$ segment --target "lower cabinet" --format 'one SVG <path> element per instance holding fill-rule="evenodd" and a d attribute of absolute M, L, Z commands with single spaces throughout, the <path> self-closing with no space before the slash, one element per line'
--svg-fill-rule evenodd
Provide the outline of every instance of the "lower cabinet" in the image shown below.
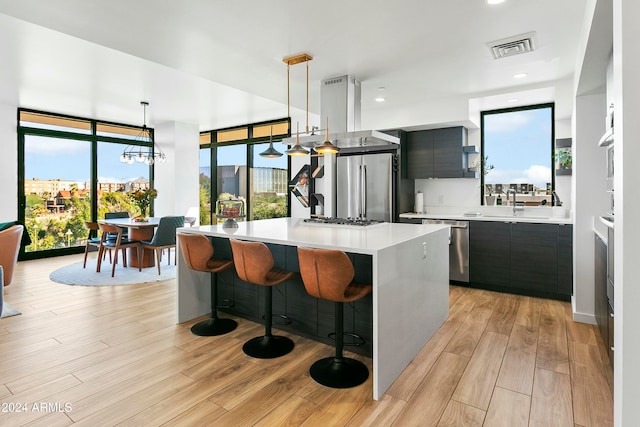
<path fill-rule="evenodd" d="M 489 284 L 497 286 L 510 287 L 511 283 L 511 223 L 472 221 L 470 225 L 469 256 L 470 278 L 470 282 L 478 284 Z"/>
<path fill-rule="evenodd" d="M 607 243 L 596 234 L 594 251 L 595 260 L 594 265 L 594 275 L 595 293 L 594 297 L 595 303 L 595 316 L 599 331 L 602 338 L 605 350 L 609 357 L 609 362 L 613 367 L 613 351 L 614 345 L 613 341 L 614 331 L 614 313 L 607 296 Z"/>
<path fill-rule="evenodd" d="M 472 221 L 470 225 L 470 251 L 469 255 L 470 281 L 472 285 L 496 290 L 569 300 L 572 289 L 572 245 L 571 241 L 572 225 L 529 223 Z"/>

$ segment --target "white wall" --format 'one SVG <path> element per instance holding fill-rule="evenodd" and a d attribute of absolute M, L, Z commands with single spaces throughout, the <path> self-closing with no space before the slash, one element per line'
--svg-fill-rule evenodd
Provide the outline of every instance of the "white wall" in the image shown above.
<path fill-rule="evenodd" d="M 616 426 L 636 426 L 640 417 L 640 406 L 637 401 L 640 394 L 640 341 L 637 336 L 640 323 L 640 288 L 638 284 L 640 275 L 640 247 L 640 229 L 637 218 L 640 211 L 640 193 L 638 189 L 638 160 L 640 156 L 640 145 L 638 141 L 640 133 L 640 47 L 637 42 L 640 38 L 640 28 L 637 21 L 640 14 L 640 3 L 636 0 L 613 0 L 613 53 L 615 125 L 615 162 L 616 168 L 615 185 L 615 269 L 614 398 L 614 421 Z"/>
<path fill-rule="evenodd" d="M 574 188 L 573 194 L 574 218 L 574 286 L 573 305 L 574 319 L 583 322 L 595 323 L 595 317 L 594 294 L 595 290 L 594 279 L 594 219 L 606 212 L 607 205 L 606 178 L 604 155 L 604 150 L 596 145 L 598 141 L 605 131 L 603 118 L 606 110 L 606 99 L 604 94 L 593 95 L 576 97 L 574 121 L 575 125 L 573 150 L 574 154 L 574 164 L 573 168 Z"/>
<path fill-rule="evenodd" d="M 190 208 L 199 206 L 199 130 L 198 125 L 174 122 L 165 122 L 155 125 L 154 130 L 154 136 L 157 144 L 167 156 L 167 163 L 158 163 L 155 167 L 154 185 L 158 192 L 158 196 L 154 204 L 154 216 L 185 215 Z"/>
<path fill-rule="evenodd" d="M 16 124 L 17 105 L 0 104 L 0 150 L 1 154 L 0 167 L 0 200 L 0 222 L 17 221 L 18 206 L 17 201 L 17 177 L 18 173 L 17 166 L 17 122 Z"/>

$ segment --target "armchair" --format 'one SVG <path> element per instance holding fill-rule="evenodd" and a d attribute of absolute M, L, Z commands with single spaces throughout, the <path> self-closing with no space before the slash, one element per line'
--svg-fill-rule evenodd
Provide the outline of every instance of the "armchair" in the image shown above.
<path fill-rule="evenodd" d="M 3 284 L 4 286 L 8 286 L 12 281 L 14 268 L 16 264 L 23 232 L 24 232 L 24 226 L 20 225 L 14 225 L 4 230 L 0 231 L 0 264 L 3 268 L 4 277 Z"/>

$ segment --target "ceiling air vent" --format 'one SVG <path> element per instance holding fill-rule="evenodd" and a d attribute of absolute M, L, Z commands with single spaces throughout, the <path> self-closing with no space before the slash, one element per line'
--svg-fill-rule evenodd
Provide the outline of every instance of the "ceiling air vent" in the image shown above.
<path fill-rule="evenodd" d="M 535 31 L 524 34 L 515 36 L 487 43 L 487 45 L 491 51 L 494 58 L 497 59 L 516 55 L 534 51 L 536 47 Z"/>

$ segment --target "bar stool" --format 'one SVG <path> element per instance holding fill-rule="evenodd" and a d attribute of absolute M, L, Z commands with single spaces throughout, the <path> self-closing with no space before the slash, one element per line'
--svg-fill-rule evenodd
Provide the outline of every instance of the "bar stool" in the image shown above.
<path fill-rule="evenodd" d="M 357 360 L 343 356 L 344 337 L 343 314 L 343 303 L 348 302 L 353 302 L 372 292 L 372 285 L 352 283 L 355 274 L 353 266 L 348 256 L 343 251 L 306 248 L 298 247 L 298 255 L 300 272 L 305 287 L 308 293 L 315 297 L 335 302 L 335 356 L 321 359 L 312 364 L 309 375 L 317 382 L 328 387 L 337 388 L 350 388 L 361 384 L 369 377 L 368 369 L 363 363 Z"/>
<path fill-rule="evenodd" d="M 208 238 L 202 235 L 194 234 L 177 234 L 184 259 L 188 267 L 196 271 L 207 272 L 211 273 L 210 285 L 211 287 L 211 317 L 192 326 L 191 331 L 194 335 L 203 336 L 213 336 L 225 334 L 233 330 L 237 327 L 237 322 L 231 319 L 218 317 L 217 311 L 218 307 L 217 302 L 217 273 L 221 272 L 233 267 L 233 260 L 217 259 L 213 257 L 214 251 L 213 246 Z"/>
<path fill-rule="evenodd" d="M 266 359 L 280 357 L 290 352 L 294 346 L 293 341 L 286 337 L 272 335 L 272 287 L 292 278 L 298 274 L 273 268 L 274 260 L 270 250 L 263 242 L 249 242 L 230 239 L 236 272 L 239 278 L 246 282 L 266 287 L 264 306 L 265 310 L 265 336 L 256 337 L 246 342 L 243 346 L 243 352 L 252 357 Z"/>

